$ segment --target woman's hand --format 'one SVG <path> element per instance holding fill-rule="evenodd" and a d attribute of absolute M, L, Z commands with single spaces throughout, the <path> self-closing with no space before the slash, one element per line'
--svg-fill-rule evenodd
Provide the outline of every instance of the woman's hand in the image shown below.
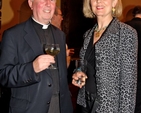
<path fill-rule="evenodd" d="M 78 87 L 82 88 L 82 86 L 84 86 L 87 78 L 86 74 L 81 71 L 77 71 L 79 72 L 75 72 L 72 77 L 72 84 Z"/>

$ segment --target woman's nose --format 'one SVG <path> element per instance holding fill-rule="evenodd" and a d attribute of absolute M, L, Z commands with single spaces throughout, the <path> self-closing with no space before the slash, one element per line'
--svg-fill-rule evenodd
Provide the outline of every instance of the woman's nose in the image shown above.
<path fill-rule="evenodd" d="M 103 0 L 97 0 L 98 3 L 102 1 Z"/>

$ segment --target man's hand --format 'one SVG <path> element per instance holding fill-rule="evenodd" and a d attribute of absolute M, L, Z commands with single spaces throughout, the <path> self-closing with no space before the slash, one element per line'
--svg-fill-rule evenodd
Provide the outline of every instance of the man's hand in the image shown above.
<path fill-rule="evenodd" d="M 46 69 L 53 63 L 55 63 L 54 57 L 50 55 L 41 55 L 37 57 L 33 62 L 33 67 L 35 72 L 38 73 Z"/>

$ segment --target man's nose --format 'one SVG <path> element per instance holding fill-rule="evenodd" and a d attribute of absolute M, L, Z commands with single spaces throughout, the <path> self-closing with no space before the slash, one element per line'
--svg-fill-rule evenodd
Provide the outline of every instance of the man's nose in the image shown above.
<path fill-rule="evenodd" d="M 97 0 L 97 3 L 101 2 L 103 0 Z"/>
<path fill-rule="evenodd" d="M 48 6 L 52 5 L 51 4 L 51 0 L 46 0 L 46 3 L 44 3 Z"/>

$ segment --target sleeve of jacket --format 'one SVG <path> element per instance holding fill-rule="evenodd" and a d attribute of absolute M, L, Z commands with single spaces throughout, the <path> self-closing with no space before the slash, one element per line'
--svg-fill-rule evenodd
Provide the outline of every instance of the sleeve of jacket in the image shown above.
<path fill-rule="evenodd" d="M 137 34 L 135 30 L 128 26 L 124 26 L 120 33 L 120 51 L 121 55 L 120 57 L 121 61 L 120 68 L 121 66 L 120 79 L 120 104 L 119 113 L 134 113 L 135 106 L 136 94 L 137 76 L 137 55 L 138 43 Z"/>
<path fill-rule="evenodd" d="M 1 84 L 6 87 L 20 87 L 25 86 L 39 82 L 39 76 L 34 72 L 32 64 L 32 61 L 24 63 L 19 63 L 19 60 L 17 51 L 18 47 L 17 44 L 16 39 L 17 37 L 8 32 L 5 32 L 3 35 L 3 37 L 1 45 L 1 49 L 0 64 L 0 84 Z M 16 38 L 14 38 L 15 36 Z"/>

